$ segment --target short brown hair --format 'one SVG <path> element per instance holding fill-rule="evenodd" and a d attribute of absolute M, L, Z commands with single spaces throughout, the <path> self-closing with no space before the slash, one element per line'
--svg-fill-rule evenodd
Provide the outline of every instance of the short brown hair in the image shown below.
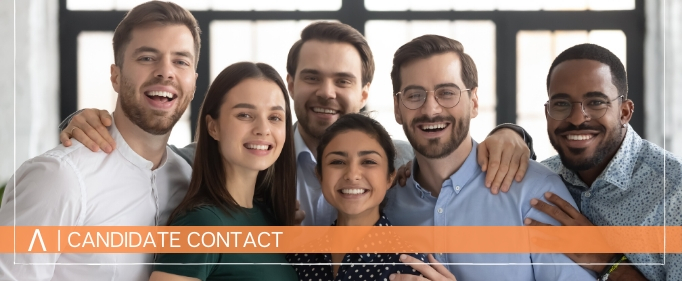
<path fill-rule="evenodd" d="M 475 89 L 478 85 L 477 70 L 474 61 L 468 54 L 464 53 L 464 46 L 459 42 L 449 38 L 437 35 L 424 35 L 410 41 L 399 48 L 394 55 L 391 76 L 394 93 L 401 92 L 400 88 L 402 83 L 400 75 L 400 70 L 401 66 L 415 59 L 424 59 L 436 54 L 440 54 L 450 52 L 458 53 L 461 61 L 462 71 L 461 75 L 463 82 L 468 89 Z"/>
<path fill-rule="evenodd" d="M 372 82 L 375 67 L 372 53 L 364 36 L 358 31 L 352 27 L 346 24 L 335 22 L 326 22 L 322 21 L 309 24 L 301 33 L 301 37 L 290 49 L 287 60 L 287 72 L 291 77 L 295 77 L 301 48 L 304 43 L 310 40 L 318 40 L 323 42 L 342 43 L 349 43 L 357 50 L 360 55 L 362 63 L 362 85 Z"/>
<path fill-rule="evenodd" d="M 195 53 L 195 70 L 199 57 L 201 43 L 200 36 L 201 31 L 196 20 L 190 12 L 176 4 L 170 2 L 156 1 L 150 1 L 139 5 L 130 10 L 119 24 L 115 30 L 113 40 L 113 46 L 115 58 L 115 64 L 122 68 L 123 59 L 125 48 L 131 39 L 131 34 L 134 28 L 151 23 L 160 23 L 166 25 L 179 24 L 187 26 L 193 36 Z"/>

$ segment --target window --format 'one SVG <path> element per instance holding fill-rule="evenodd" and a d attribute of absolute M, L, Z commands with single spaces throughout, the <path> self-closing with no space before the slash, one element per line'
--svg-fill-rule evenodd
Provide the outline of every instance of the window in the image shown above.
<path fill-rule="evenodd" d="M 532 133 L 540 160 L 555 153 L 547 141 L 542 103 L 546 100 L 545 75 L 554 56 L 567 47 L 580 42 L 593 42 L 609 48 L 627 64 L 630 91 L 629 96 L 639 108 L 643 108 L 643 69 L 644 31 L 643 0 L 482 0 L 478 1 L 446 0 L 331 0 L 325 1 L 303 0 L 281 1 L 275 0 L 239 1 L 205 0 L 176 0 L 175 2 L 193 11 L 202 29 L 202 58 L 199 62 L 196 96 L 188 112 L 176 126 L 170 143 L 180 144 L 188 142 L 194 131 L 199 107 L 210 82 L 222 69 L 231 63 L 244 60 L 265 62 L 272 65 L 284 78 L 287 53 L 292 43 L 298 39 L 300 30 L 313 20 L 322 19 L 336 20 L 349 24 L 366 35 L 375 56 L 376 69 L 367 107 L 395 138 L 404 139 L 402 128 L 395 122 L 391 103 L 386 102 L 392 93 L 389 73 L 393 55 L 398 46 L 417 36 L 428 33 L 440 34 L 459 40 L 476 62 L 479 72 L 479 116 L 472 120 L 471 132 L 474 139 L 482 141 L 495 124 L 507 122 L 519 123 Z M 60 56 L 61 118 L 80 108 L 93 106 L 105 108 L 113 103 L 108 70 L 112 60 L 111 33 L 129 9 L 144 0 L 60 0 Z M 635 111 L 630 123 L 639 134 L 644 136 L 643 111 Z"/>
<path fill-rule="evenodd" d="M 479 77 L 479 87 L 478 91 L 479 105 L 479 115 L 471 121 L 470 133 L 475 140 L 482 141 L 488 133 L 496 125 L 495 70 L 495 24 L 491 21 L 466 21 L 462 20 L 454 21 L 399 21 L 373 20 L 366 23 L 365 30 L 366 36 L 374 55 L 376 69 L 368 100 L 368 110 L 376 111 L 373 117 L 379 121 L 394 138 L 406 140 L 402 126 L 395 121 L 392 102 L 390 98 L 393 93 L 392 85 L 390 77 L 393 55 L 398 48 L 406 42 L 416 37 L 427 34 L 435 34 L 457 39 L 464 45 L 464 49 L 473 59 L 477 66 Z"/>
<path fill-rule="evenodd" d="M 626 54 L 626 41 L 625 34 L 619 30 L 595 30 L 591 31 L 581 30 L 566 30 L 562 31 L 519 31 L 517 37 L 517 123 L 523 127 L 533 136 L 534 146 L 538 159 L 545 159 L 557 153 L 550 144 L 546 129 L 546 120 L 544 112 L 544 104 L 547 100 L 546 78 L 552 61 L 564 50 L 572 46 L 583 43 L 592 43 L 600 45 L 612 51 L 627 67 Z"/>
<path fill-rule="evenodd" d="M 113 32 L 109 31 L 84 31 L 78 35 L 78 109 L 89 108 L 107 109 L 111 114 L 115 108 L 118 94 L 113 90 L 110 79 L 110 65 L 114 63 L 114 58 L 112 44 Z M 190 121 L 191 109 L 188 108 L 173 128 L 168 143 L 181 147 L 185 146 L 191 142 L 191 130 Z"/>

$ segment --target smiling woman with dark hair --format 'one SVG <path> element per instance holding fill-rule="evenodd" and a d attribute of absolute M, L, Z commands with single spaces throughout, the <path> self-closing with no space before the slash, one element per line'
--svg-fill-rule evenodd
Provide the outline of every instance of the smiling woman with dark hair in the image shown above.
<path fill-rule="evenodd" d="M 278 73 L 268 64 L 243 62 L 230 65 L 218 75 L 208 91 L 199 116 L 197 147 L 191 182 L 186 196 L 170 217 L 168 225 L 177 226 L 288 226 L 294 223 L 296 187 L 296 176 L 290 107 L 285 86 Z M 201 265 L 156 265 L 150 280 L 296 280 L 296 273 L 287 265 L 231 266 L 216 263 L 287 263 L 283 254 L 244 254 L 195 253 L 191 254 L 158 254 L 156 263 L 196 263 Z"/>
<path fill-rule="evenodd" d="M 320 141 L 317 151 L 317 160 L 316 173 L 321 183 L 322 192 L 325 198 L 338 212 L 337 220 L 331 225 L 346 226 L 391 226 L 389 220 L 381 211 L 387 190 L 391 188 L 396 173 L 393 163 L 396 152 L 388 132 L 376 121 L 362 114 L 348 114 L 341 117 L 333 124 L 327 128 Z M 301 280 L 308 280 L 312 277 L 316 280 L 388 280 L 390 274 L 398 273 L 419 275 L 419 272 L 400 262 L 400 254 L 352 254 L 291 254 L 286 257 L 294 266 Z M 412 254 L 411 255 L 425 262 L 425 255 Z M 349 270 L 356 265 L 363 266 L 361 270 Z"/>

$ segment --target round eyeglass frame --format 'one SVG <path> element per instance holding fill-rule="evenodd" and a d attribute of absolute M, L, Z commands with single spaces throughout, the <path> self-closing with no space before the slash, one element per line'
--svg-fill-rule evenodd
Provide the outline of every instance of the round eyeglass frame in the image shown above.
<path fill-rule="evenodd" d="M 546 101 L 547 102 L 544 104 L 546 111 L 549 117 L 557 121 L 561 121 L 565 120 L 570 117 L 573 111 L 573 105 L 577 103 L 580 103 L 581 109 L 583 116 L 587 116 L 591 119 L 599 119 L 603 117 L 606 113 L 611 105 L 612 102 L 617 100 L 618 99 L 623 99 L 624 102 L 626 100 L 625 99 L 624 95 L 620 95 L 615 98 L 608 101 L 607 103 L 607 107 L 603 109 L 603 111 L 600 116 L 593 116 L 587 113 L 584 106 L 584 100 L 579 102 L 570 102 L 571 104 L 571 109 L 567 112 L 569 112 L 567 116 L 562 119 L 559 119 L 551 115 L 550 108 L 549 106 L 550 100 Z"/>
<path fill-rule="evenodd" d="M 439 105 L 444 108 L 452 108 L 458 105 L 461 100 L 462 92 L 467 91 L 471 91 L 471 89 L 461 89 L 457 88 L 459 91 L 459 96 L 457 102 L 453 105 L 448 107 L 443 105 L 435 94 L 436 90 L 424 90 L 425 93 L 426 91 L 426 96 L 419 106 L 415 108 L 412 108 L 405 104 L 405 98 L 404 100 L 401 96 L 401 104 L 407 108 L 411 110 L 415 110 L 421 108 L 425 103 L 428 98 L 428 94 L 429 92 L 433 92 L 434 94 L 434 98 Z M 398 92 L 394 93 L 394 96 L 402 95 L 404 91 L 405 90 Z"/>

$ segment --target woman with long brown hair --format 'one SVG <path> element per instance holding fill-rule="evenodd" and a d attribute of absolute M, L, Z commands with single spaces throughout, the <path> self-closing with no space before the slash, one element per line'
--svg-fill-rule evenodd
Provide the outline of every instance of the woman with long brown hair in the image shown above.
<path fill-rule="evenodd" d="M 242 62 L 228 66 L 216 78 L 210 87 L 201 108 L 197 131 L 197 145 L 191 182 L 186 196 L 170 216 L 169 225 L 176 226 L 288 226 L 294 224 L 296 192 L 296 169 L 290 108 L 286 88 L 279 74 L 269 64 Z M 150 280 L 297 280 L 297 275 L 290 265 L 273 265 L 247 266 L 225 265 L 231 263 L 288 263 L 283 254 L 246 254 L 195 253 L 189 254 L 158 254 L 156 263 L 190 263 L 202 265 L 156 265 Z"/>

